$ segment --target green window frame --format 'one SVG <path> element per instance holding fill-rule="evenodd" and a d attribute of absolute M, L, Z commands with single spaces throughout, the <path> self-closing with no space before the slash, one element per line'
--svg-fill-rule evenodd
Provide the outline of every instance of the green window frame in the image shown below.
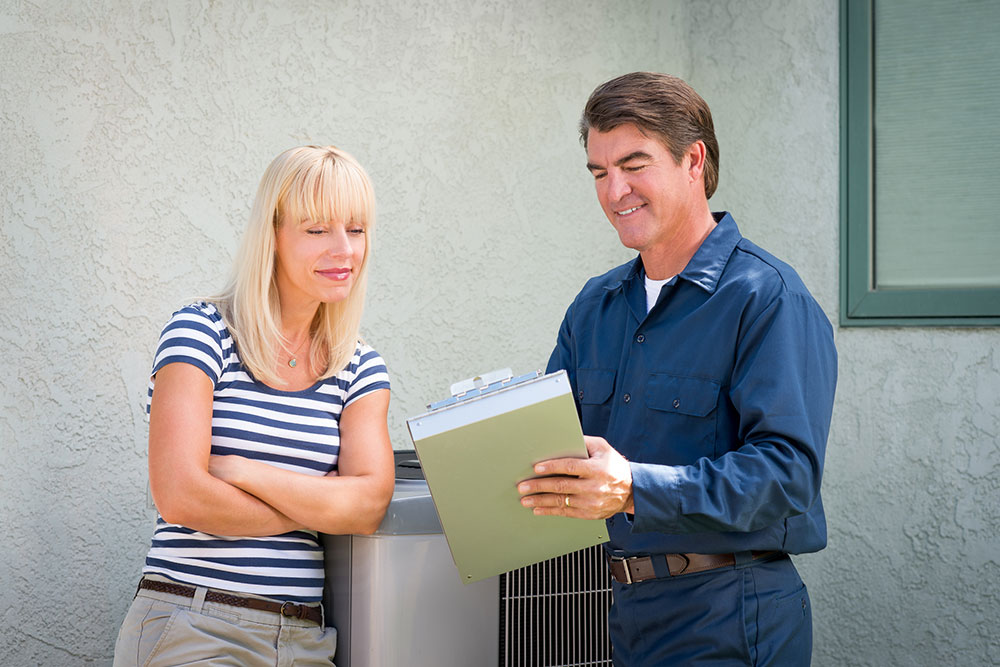
<path fill-rule="evenodd" d="M 841 101 L 841 297 L 840 326 L 971 326 L 1000 325 L 1000 288 L 988 287 L 951 288 L 943 287 L 896 287 L 880 289 L 876 280 L 874 200 L 876 192 L 874 181 L 874 138 L 873 134 L 874 84 L 874 0 L 840 0 L 841 58 L 840 95 Z"/>

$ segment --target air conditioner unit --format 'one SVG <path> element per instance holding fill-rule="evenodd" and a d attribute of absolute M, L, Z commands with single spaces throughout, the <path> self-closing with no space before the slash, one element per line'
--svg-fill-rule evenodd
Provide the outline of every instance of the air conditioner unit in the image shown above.
<path fill-rule="evenodd" d="M 338 667 L 558 667 L 611 665 L 607 620 L 612 588 L 600 545 L 474 583 L 463 584 L 451 556 L 429 492 L 412 452 L 397 452 L 396 489 L 383 523 L 372 536 L 323 536 L 326 562 L 325 606 L 328 624 L 338 628 L 338 647 L 335 660 Z"/>

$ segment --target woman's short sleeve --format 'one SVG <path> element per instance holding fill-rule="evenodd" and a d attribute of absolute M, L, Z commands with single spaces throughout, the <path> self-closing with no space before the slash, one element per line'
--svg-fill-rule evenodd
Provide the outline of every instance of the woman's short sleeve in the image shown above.
<path fill-rule="evenodd" d="M 172 363 L 188 363 L 202 370 L 212 380 L 213 385 L 218 383 L 223 374 L 225 357 L 222 342 L 222 327 L 221 318 L 213 306 L 206 304 L 196 304 L 181 309 L 174 313 L 163 329 L 159 340 L 152 371 L 153 377 L 161 368 Z"/>
<path fill-rule="evenodd" d="M 354 371 L 347 389 L 344 402 L 345 407 L 354 400 L 372 391 L 390 388 L 389 378 L 384 361 L 376 351 L 366 345 L 360 344 L 349 368 Z"/>

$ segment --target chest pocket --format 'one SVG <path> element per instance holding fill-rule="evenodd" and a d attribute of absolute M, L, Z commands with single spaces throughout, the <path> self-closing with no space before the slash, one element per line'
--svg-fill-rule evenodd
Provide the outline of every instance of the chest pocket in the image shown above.
<path fill-rule="evenodd" d="M 704 456 L 714 457 L 718 399 L 722 383 L 708 379 L 686 377 L 654 372 L 648 381 L 646 395 L 646 406 L 650 409 L 648 415 L 651 434 L 661 436 L 653 438 L 662 446 L 666 445 L 667 451 L 663 452 L 667 459 L 658 462 L 674 465 L 689 464 Z"/>
<path fill-rule="evenodd" d="M 580 407 L 581 423 L 584 434 L 589 435 L 605 435 L 610 417 L 611 397 L 614 389 L 615 371 L 603 369 L 582 369 L 577 369 L 576 383 L 577 387 L 576 399 Z"/>

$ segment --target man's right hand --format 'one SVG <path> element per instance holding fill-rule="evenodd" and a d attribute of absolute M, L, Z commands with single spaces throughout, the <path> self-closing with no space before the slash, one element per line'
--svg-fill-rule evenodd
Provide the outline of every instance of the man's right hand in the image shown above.
<path fill-rule="evenodd" d="M 586 519 L 604 519 L 620 512 L 634 513 L 631 470 L 628 461 L 602 437 L 584 436 L 589 455 L 588 459 L 570 458 L 554 459 L 538 463 L 534 467 L 535 474 L 547 476 L 521 482 L 518 486 L 522 505 L 533 509 L 535 515 L 563 516 Z"/>

